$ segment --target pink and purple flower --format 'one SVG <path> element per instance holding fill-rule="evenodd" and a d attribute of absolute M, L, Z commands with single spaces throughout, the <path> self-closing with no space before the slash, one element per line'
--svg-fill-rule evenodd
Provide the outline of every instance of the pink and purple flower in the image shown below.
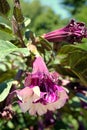
<path fill-rule="evenodd" d="M 80 41 L 84 38 L 87 38 L 87 29 L 84 23 L 82 22 L 76 22 L 76 21 L 72 19 L 68 25 L 63 28 L 59 29 L 56 30 L 43 35 L 43 39 L 44 38 L 50 42 L 64 42 L 64 41 L 69 43 L 80 42 L 82 42 Z"/>
<path fill-rule="evenodd" d="M 32 115 L 36 115 L 35 114 L 41 115 L 45 114 L 48 110 L 51 111 L 55 111 L 53 110 L 59 109 L 64 106 L 64 105 L 68 98 L 66 91 L 63 87 L 57 84 L 58 79 L 59 75 L 57 77 L 57 72 L 56 74 L 52 73 L 49 73 L 49 72 L 44 61 L 42 57 L 40 57 L 40 56 L 36 58 L 33 64 L 33 69 L 32 73 L 27 73 L 27 77 L 26 75 L 24 86 L 26 86 L 21 90 L 17 90 L 17 95 L 19 99 L 19 104 L 23 112 L 30 111 L 28 112 Z"/>

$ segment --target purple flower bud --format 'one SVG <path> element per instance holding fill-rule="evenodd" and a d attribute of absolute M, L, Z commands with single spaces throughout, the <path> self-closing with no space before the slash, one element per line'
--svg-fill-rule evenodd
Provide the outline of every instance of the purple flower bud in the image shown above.
<path fill-rule="evenodd" d="M 87 29 L 84 23 L 82 22 L 76 22 L 76 21 L 72 19 L 68 25 L 63 28 L 59 29 L 56 30 L 43 35 L 43 39 L 44 38 L 50 42 L 65 42 L 63 41 L 71 43 L 78 42 L 82 42 L 80 41 L 84 38 L 87 38 Z"/>
<path fill-rule="evenodd" d="M 50 126 L 55 124 L 56 120 L 54 117 L 54 116 L 53 112 L 49 111 L 44 115 L 44 123 L 45 127 L 50 127 Z"/>
<path fill-rule="evenodd" d="M 65 103 L 68 98 L 66 91 L 63 87 L 57 84 L 57 80 L 58 80 L 56 72 L 55 74 L 49 73 L 48 69 L 47 69 L 46 65 L 43 60 L 42 57 L 37 57 L 34 62 L 33 65 L 33 69 L 32 73 L 27 73 L 27 77 L 25 78 L 25 82 L 24 84 L 25 88 L 19 91 L 17 91 L 17 95 L 19 99 L 20 99 L 19 104 L 23 112 L 30 111 L 28 112 L 32 115 L 35 115 L 37 113 L 39 115 L 45 114 L 48 110 L 51 111 L 53 111 L 60 108 L 64 106 Z"/>

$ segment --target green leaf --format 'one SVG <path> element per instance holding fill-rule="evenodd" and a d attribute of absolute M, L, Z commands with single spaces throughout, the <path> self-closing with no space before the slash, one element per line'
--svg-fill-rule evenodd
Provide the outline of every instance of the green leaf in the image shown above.
<path fill-rule="evenodd" d="M 65 45 L 63 46 L 62 46 L 58 54 L 66 54 L 74 51 L 78 49 L 74 46 L 72 45 Z"/>
<path fill-rule="evenodd" d="M 0 69 L 0 83 L 3 83 L 1 82 L 6 81 L 15 77 L 16 73 L 17 73 L 15 69 L 9 69 L 5 71 L 1 71 Z"/>
<path fill-rule="evenodd" d="M 39 41 L 43 47 L 47 49 L 48 50 L 52 50 L 52 46 L 51 46 L 50 42 L 49 42 L 45 39 L 41 37 L 39 37 Z"/>
<path fill-rule="evenodd" d="M 5 99 L 8 95 L 12 86 L 12 85 L 14 81 L 10 80 L 12 81 L 6 81 L 0 84 L 0 101 L 1 103 L 4 99 L 5 101 Z"/>
<path fill-rule="evenodd" d="M 73 71 L 69 68 L 64 67 L 66 68 L 63 67 L 65 66 L 59 65 L 58 64 L 54 66 L 56 71 L 61 74 L 65 76 L 66 76 L 70 75 L 68 76 L 76 78 L 77 76 L 72 72 Z"/>
<path fill-rule="evenodd" d="M 0 58 L 1 58 L 16 50 L 18 48 L 10 42 L 8 41 L 0 40 Z"/>
<path fill-rule="evenodd" d="M 83 50 L 76 47 L 76 45 L 72 46 L 73 45 L 65 45 L 67 46 L 63 46 L 60 51 L 59 54 L 60 55 L 67 55 L 63 58 L 61 58 L 61 63 L 59 63 L 67 68 L 70 68 L 73 73 L 80 79 L 85 86 L 87 86 L 87 52 Z"/>
<path fill-rule="evenodd" d="M 15 46 L 15 45 L 8 41 L 0 40 L 0 58 L 3 58 L 9 54 L 13 52 L 17 52 L 21 53 L 25 56 L 28 56 L 29 54 L 29 52 L 27 48 L 19 48 Z"/>
<path fill-rule="evenodd" d="M 87 43 L 83 43 L 81 44 L 76 45 L 74 46 L 85 51 L 87 51 Z"/>
<path fill-rule="evenodd" d="M 22 23 L 24 21 L 24 17 L 23 17 L 21 9 L 19 0 L 15 0 L 14 2 L 15 6 L 14 7 L 13 14 L 15 18 L 18 23 Z"/>
<path fill-rule="evenodd" d="M 10 34 L 12 34 L 12 32 L 11 28 L 7 25 L 3 23 L 0 23 L 0 30 L 6 32 Z"/>
<path fill-rule="evenodd" d="M 31 20 L 31 19 L 25 17 L 24 22 L 25 27 L 26 27 L 30 24 Z"/>
<path fill-rule="evenodd" d="M 27 57 L 28 55 L 29 57 L 30 53 L 28 49 L 26 48 L 19 48 L 15 50 L 15 51 L 20 53 L 24 55 L 23 56 Z"/>
<path fill-rule="evenodd" d="M 7 1 L 8 0 L 0 0 L 0 12 L 1 16 L 2 14 L 6 16 L 7 16 L 9 11 L 10 11 L 10 7 Z"/>

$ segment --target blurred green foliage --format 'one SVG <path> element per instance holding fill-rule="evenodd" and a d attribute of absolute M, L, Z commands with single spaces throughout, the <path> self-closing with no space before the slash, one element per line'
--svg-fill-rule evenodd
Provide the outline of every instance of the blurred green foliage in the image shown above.
<path fill-rule="evenodd" d="M 56 15 L 52 9 L 50 7 L 41 5 L 40 1 L 38 0 L 33 0 L 29 5 L 28 2 L 25 2 L 21 3 L 22 9 L 24 16 L 29 17 L 31 20 L 32 21 L 30 25 L 30 29 L 35 32 L 35 33 L 40 35 L 47 32 L 52 30 L 58 28 L 58 25 L 59 27 L 61 22 L 60 20 L 60 16 Z"/>
<path fill-rule="evenodd" d="M 67 8 L 68 10 L 69 8 L 69 10 L 72 14 L 72 15 L 76 14 L 81 11 L 81 9 L 85 6 L 83 5 L 87 4 L 87 2 L 86 4 L 87 0 L 79 0 L 81 1 L 77 0 L 63 0 L 62 4 L 63 3 Z"/>

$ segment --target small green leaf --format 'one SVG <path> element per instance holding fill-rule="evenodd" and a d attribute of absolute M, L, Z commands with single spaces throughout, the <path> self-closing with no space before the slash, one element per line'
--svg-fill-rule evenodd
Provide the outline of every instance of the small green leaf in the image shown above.
<path fill-rule="evenodd" d="M 13 14 L 15 18 L 18 23 L 22 23 L 24 21 L 24 17 L 23 17 L 21 9 L 19 0 L 14 0 L 14 5 L 15 3 L 14 7 Z"/>
<path fill-rule="evenodd" d="M 31 20 L 32 19 L 26 18 L 25 17 L 24 22 L 25 27 L 26 27 L 30 24 Z"/>
<path fill-rule="evenodd" d="M 7 16 L 8 12 L 10 11 L 10 7 L 7 1 L 8 0 L 0 0 L 0 14 L 2 14 Z"/>
<path fill-rule="evenodd" d="M 51 46 L 50 42 L 49 42 L 45 39 L 41 37 L 39 37 L 39 41 L 43 47 L 47 49 L 48 50 L 52 50 L 52 46 Z"/>
<path fill-rule="evenodd" d="M 5 101 L 5 99 L 8 95 L 12 86 L 12 85 L 14 81 L 10 80 L 12 81 L 6 81 L 0 84 L 0 101 L 1 103 L 4 99 Z"/>
<path fill-rule="evenodd" d="M 12 34 L 12 32 L 11 28 L 7 25 L 3 23 L 0 23 L 0 30 L 6 32 L 10 34 Z"/>

